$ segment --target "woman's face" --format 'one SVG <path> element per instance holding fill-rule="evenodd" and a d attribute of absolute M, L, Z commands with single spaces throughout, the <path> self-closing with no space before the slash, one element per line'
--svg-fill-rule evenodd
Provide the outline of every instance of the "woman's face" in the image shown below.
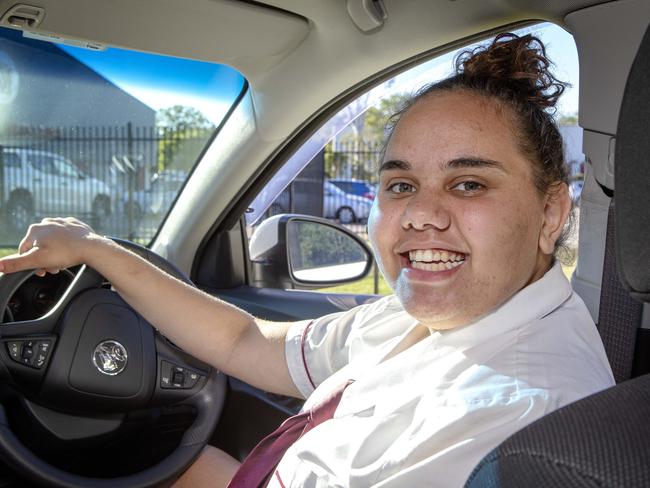
<path fill-rule="evenodd" d="M 381 271 L 408 312 L 424 324 L 435 329 L 449 328 L 469 323 L 497 307 L 523 287 L 541 277 L 550 265 L 553 247 L 568 213 L 568 196 L 563 188 L 558 199 L 549 199 L 538 192 L 533 183 L 531 164 L 520 151 L 508 118 L 494 101 L 462 91 L 431 95 L 421 100 L 403 115 L 392 135 L 380 172 L 379 190 L 368 223 L 370 237 Z"/>

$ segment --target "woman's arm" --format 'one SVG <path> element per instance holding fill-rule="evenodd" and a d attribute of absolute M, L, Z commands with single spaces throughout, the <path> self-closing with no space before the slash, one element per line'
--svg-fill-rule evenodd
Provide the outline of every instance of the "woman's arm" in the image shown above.
<path fill-rule="evenodd" d="M 167 274 L 137 255 L 123 248 L 111 240 L 95 234 L 90 227 L 74 219 L 44 219 L 41 224 L 32 225 L 19 247 L 19 253 L 0 259 L 0 272 L 8 273 L 35 268 L 40 275 L 83 263 L 95 269 L 110 281 L 119 294 L 148 321 L 184 350 L 224 372 L 267 391 L 299 397 L 301 396 L 290 377 L 285 358 L 284 341 L 289 324 L 259 321 L 245 311 L 209 295 Z"/>

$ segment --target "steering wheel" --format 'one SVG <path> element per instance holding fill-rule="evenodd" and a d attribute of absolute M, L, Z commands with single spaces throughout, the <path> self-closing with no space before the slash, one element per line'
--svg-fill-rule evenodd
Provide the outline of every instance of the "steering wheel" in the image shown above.
<path fill-rule="evenodd" d="M 0 456 L 10 465 L 38 483 L 58 487 L 136 488 L 156 486 L 178 475 L 196 458 L 208 441 L 220 416 L 225 396 L 226 376 L 175 347 L 126 303 L 115 291 L 103 286 L 105 279 L 90 267 L 82 266 L 72 282 L 54 308 L 43 317 L 29 321 L 4 323 L 0 328 L 0 381 L 8 382 L 26 398 L 42 407 L 91 417 L 174 404 L 190 405 L 197 413 L 194 421 L 184 434 L 180 443 L 165 459 L 139 472 L 115 478 L 93 478 L 71 473 L 50 464 L 38 457 L 21 442 L 11 429 L 4 407 L 0 404 Z M 168 273 L 190 284 L 190 280 L 170 262 L 143 247 L 128 241 L 114 239 L 119 244 L 143 257 Z M 13 293 L 32 275 L 33 270 L 0 276 L 0 311 L 5 310 Z"/>

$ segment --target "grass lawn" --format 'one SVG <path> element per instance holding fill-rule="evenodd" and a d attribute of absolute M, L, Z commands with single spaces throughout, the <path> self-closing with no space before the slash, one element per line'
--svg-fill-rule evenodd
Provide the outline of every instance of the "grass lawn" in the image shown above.
<path fill-rule="evenodd" d="M 368 294 L 374 294 L 374 282 L 373 271 L 369 275 L 363 279 L 351 283 L 323 289 L 315 291 L 324 291 L 332 293 Z M 383 278 L 380 273 L 378 277 L 378 294 L 383 295 L 391 294 L 392 292 Z"/>
<path fill-rule="evenodd" d="M 17 249 L 15 248 L 0 248 L 0 257 L 15 253 Z"/>

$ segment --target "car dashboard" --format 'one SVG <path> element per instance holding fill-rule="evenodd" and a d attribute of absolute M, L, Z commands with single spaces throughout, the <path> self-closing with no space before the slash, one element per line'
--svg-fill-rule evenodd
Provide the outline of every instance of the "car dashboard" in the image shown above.
<path fill-rule="evenodd" d="M 10 299 L 6 309 L 4 310 L 2 323 L 13 321 L 25 321 L 34 319 L 43 316 L 52 309 L 62 296 L 74 278 L 79 268 L 74 266 L 74 268 L 63 270 L 56 274 L 47 274 L 43 277 L 33 275 L 24 282 L 13 295 Z"/>

